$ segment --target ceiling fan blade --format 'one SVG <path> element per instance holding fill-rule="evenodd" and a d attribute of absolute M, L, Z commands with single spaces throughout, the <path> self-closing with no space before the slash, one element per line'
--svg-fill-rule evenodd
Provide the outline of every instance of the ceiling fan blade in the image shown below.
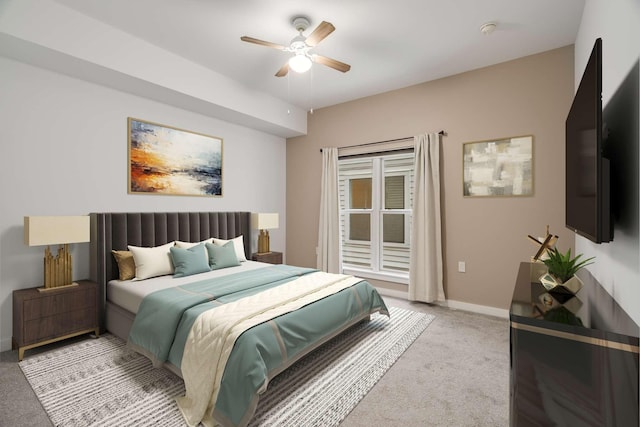
<path fill-rule="evenodd" d="M 277 77 L 282 77 L 286 76 L 289 70 L 289 67 L 288 62 L 281 67 L 275 75 Z"/>
<path fill-rule="evenodd" d="M 305 43 L 311 47 L 315 46 L 321 42 L 325 38 L 335 30 L 335 27 L 330 23 L 323 20 L 310 35 L 306 38 Z"/>
<path fill-rule="evenodd" d="M 258 39 L 246 36 L 242 36 L 241 39 L 242 41 L 252 43 L 269 47 L 274 48 L 280 50 L 285 50 L 286 48 L 285 46 L 278 44 L 270 42 L 265 41 Z"/>
<path fill-rule="evenodd" d="M 350 70 L 351 66 L 345 63 L 324 56 L 318 55 L 313 55 L 313 60 L 316 62 L 329 67 L 335 69 L 344 73 Z"/>

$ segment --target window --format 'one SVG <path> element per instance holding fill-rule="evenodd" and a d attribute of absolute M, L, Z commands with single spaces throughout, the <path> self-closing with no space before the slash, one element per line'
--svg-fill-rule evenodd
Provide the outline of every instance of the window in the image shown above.
<path fill-rule="evenodd" d="M 340 159 L 338 163 L 339 180 L 342 257 L 343 271 L 353 272 L 363 276 L 407 283 L 408 279 L 410 247 L 410 232 L 412 205 L 414 154 L 409 153 Z"/>

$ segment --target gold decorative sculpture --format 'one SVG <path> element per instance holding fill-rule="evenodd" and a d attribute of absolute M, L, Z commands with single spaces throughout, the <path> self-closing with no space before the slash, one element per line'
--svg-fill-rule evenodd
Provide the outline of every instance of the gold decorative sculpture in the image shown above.
<path fill-rule="evenodd" d="M 549 233 L 549 225 L 547 225 L 546 228 L 545 238 L 536 238 L 530 235 L 527 236 L 529 240 L 536 244 L 538 246 L 538 250 L 532 258 L 532 261 L 535 262 L 539 261 L 542 257 L 546 256 L 546 251 L 554 248 L 557 241 L 558 237 L 557 235 L 553 235 Z"/>

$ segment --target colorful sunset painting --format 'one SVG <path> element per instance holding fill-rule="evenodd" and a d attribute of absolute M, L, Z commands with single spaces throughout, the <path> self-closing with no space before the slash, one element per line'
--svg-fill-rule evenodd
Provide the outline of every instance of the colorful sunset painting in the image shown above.
<path fill-rule="evenodd" d="M 130 165 L 129 184 L 129 193 L 148 193 L 168 195 L 205 196 L 222 196 L 222 139 L 166 126 L 129 118 L 128 122 L 129 136 L 129 161 Z"/>

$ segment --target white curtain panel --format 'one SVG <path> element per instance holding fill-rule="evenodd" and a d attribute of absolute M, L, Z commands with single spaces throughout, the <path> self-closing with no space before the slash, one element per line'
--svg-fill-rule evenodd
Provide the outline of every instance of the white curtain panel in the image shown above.
<path fill-rule="evenodd" d="M 440 153 L 440 137 L 438 133 L 416 135 L 414 139 L 415 166 L 414 170 L 415 176 L 411 241 L 409 284 L 409 300 L 427 302 L 444 301 L 441 226 L 439 157 Z"/>
<path fill-rule="evenodd" d="M 339 215 L 338 172 L 338 149 L 334 147 L 322 148 L 322 156 L 323 160 L 322 169 L 321 194 L 318 237 L 317 260 L 317 268 L 323 271 L 331 273 L 340 273 L 341 269 L 340 260 L 340 238 Z"/>

